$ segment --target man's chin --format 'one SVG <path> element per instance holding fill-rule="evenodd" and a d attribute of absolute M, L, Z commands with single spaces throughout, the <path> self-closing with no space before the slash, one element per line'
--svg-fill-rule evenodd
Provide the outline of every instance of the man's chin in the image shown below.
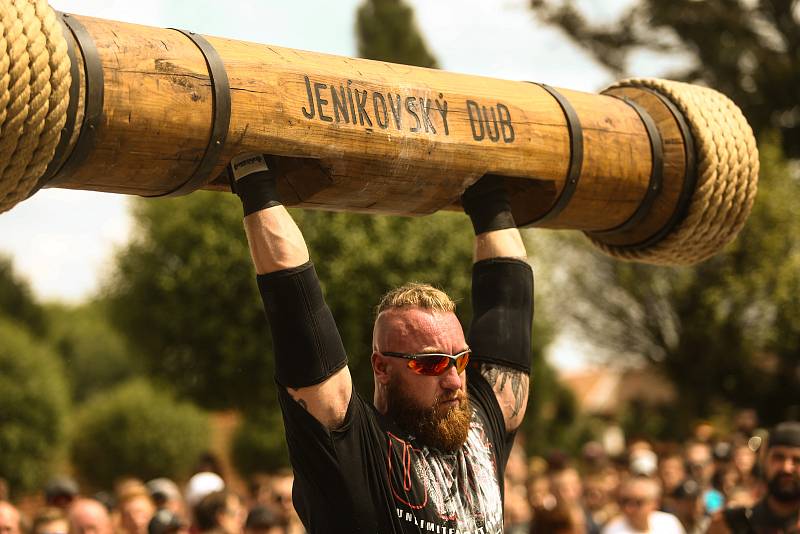
<path fill-rule="evenodd" d="M 403 430 L 416 437 L 421 444 L 444 452 L 451 453 L 456 451 L 463 446 L 466 441 L 472 414 L 468 399 L 463 394 L 459 394 L 455 402 L 440 399 L 436 399 L 433 407 L 419 407 L 414 404 L 414 400 L 400 391 L 395 387 L 390 386 L 389 414 Z"/>
<path fill-rule="evenodd" d="M 787 481 L 777 477 L 768 482 L 768 494 L 777 501 L 784 503 L 792 503 L 800 501 L 800 484 L 797 480 Z"/>

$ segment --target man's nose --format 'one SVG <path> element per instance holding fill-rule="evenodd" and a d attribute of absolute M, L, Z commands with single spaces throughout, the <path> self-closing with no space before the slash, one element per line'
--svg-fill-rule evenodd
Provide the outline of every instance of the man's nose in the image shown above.
<path fill-rule="evenodd" d="M 441 375 L 440 384 L 443 389 L 449 390 L 453 390 L 460 389 L 462 385 L 462 375 L 459 375 L 455 365 L 450 365 L 445 372 Z"/>

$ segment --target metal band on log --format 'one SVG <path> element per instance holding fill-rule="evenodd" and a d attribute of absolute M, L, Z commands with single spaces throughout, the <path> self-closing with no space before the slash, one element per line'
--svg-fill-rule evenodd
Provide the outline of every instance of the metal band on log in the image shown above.
<path fill-rule="evenodd" d="M 281 178 L 277 187 L 285 204 L 309 208 L 414 215 L 456 208 L 463 189 L 487 172 L 506 177 L 515 217 L 520 225 L 583 230 L 603 251 L 631 260 L 660 263 L 692 263 L 709 257 L 734 237 L 744 223 L 756 192 L 758 156 L 751 131 L 737 107 L 713 90 L 660 80 L 630 80 L 597 95 L 531 83 L 509 81 L 323 54 L 65 14 L 69 32 L 64 32 L 73 74 L 66 125 L 52 161 L 36 185 L 123 193 L 149 197 L 184 194 L 199 188 L 223 190 L 229 186 L 221 173 L 233 155 L 254 151 L 275 155 Z M 0 175 L 0 208 L 5 190 L 19 189 L 19 183 L 4 183 Z"/>

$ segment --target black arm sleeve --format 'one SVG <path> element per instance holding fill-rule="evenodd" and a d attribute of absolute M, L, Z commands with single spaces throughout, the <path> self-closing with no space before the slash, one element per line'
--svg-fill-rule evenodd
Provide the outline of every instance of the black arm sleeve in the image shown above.
<path fill-rule="evenodd" d="M 468 342 L 472 351 L 472 360 L 500 365 L 529 373 L 531 365 L 531 333 L 533 313 L 533 273 L 531 267 L 524 261 L 512 258 L 493 258 L 476 262 L 473 267 L 472 295 L 473 319 L 470 328 Z"/>
<path fill-rule="evenodd" d="M 298 388 L 314 385 L 322 382 L 347 364 L 346 354 L 332 314 L 325 302 L 313 264 L 309 261 L 301 266 L 258 276 L 257 280 L 267 317 L 271 327 L 275 353 L 276 381 L 284 387 Z"/>

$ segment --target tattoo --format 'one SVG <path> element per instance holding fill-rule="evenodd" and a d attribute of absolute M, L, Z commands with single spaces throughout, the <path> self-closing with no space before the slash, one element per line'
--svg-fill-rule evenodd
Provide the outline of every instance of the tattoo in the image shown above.
<path fill-rule="evenodd" d="M 481 374 L 492 387 L 496 394 L 500 396 L 508 384 L 513 398 L 513 404 L 509 417 L 513 418 L 519 415 L 527 399 L 529 381 L 527 375 L 523 372 L 485 363 L 481 365 Z"/>

